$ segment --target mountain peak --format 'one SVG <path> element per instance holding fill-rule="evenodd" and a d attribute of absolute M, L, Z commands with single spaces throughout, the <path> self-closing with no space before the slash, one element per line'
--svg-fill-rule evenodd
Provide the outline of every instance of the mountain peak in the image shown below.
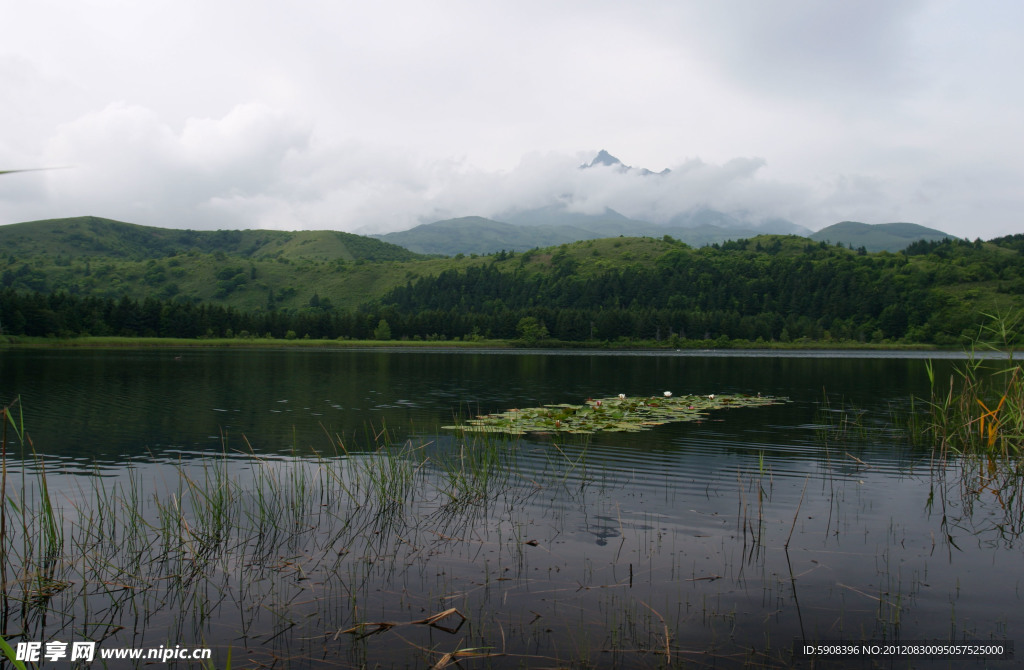
<path fill-rule="evenodd" d="M 640 174 L 645 176 L 655 174 L 665 175 L 672 171 L 667 168 L 659 173 L 655 173 L 645 168 L 634 168 L 625 164 L 620 160 L 602 148 L 591 162 L 580 166 L 581 169 L 585 169 L 600 166 L 612 167 L 622 172 L 629 172 L 635 170 Z"/>
<path fill-rule="evenodd" d="M 598 165 L 611 166 L 618 166 L 627 167 L 629 166 L 624 166 L 620 159 L 611 155 L 606 150 L 602 149 L 592 161 L 583 167 L 594 167 Z"/>

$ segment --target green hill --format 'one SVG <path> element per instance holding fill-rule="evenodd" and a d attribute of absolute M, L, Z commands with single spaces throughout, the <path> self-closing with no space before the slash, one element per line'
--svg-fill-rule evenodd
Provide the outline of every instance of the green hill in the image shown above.
<path fill-rule="evenodd" d="M 401 247 L 370 238 L 337 231 L 298 231 L 242 230 L 196 231 L 149 227 L 94 217 L 63 218 L 0 226 L 0 288 L 9 287 L 21 291 L 62 291 L 79 296 L 182 299 L 192 302 L 215 302 L 241 309 L 295 309 L 303 306 L 316 295 L 332 296 L 337 306 L 349 309 L 404 279 L 404 274 L 394 274 L 393 264 L 418 261 L 424 257 Z"/>
<path fill-rule="evenodd" d="M 845 221 L 827 227 L 810 235 L 810 239 L 857 248 L 864 247 L 868 252 L 887 251 L 894 252 L 904 250 L 910 243 L 922 240 L 934 241 L 954 237 L 941 231 L 911 223 L 898 223 L 868 224 L 859 222 Z"/>
<path fill-rule="evenodd" d="M 72 259 L 107 257 L 135 261 L 160 258 L 188 252 L 209 253 L 219 252 L 244 258 L 285 257 L 290 259 L 347 260 L 411 260 L 418 255 L 402 248 L 362 236 L 336 231 L 310 231 L 236 230 L 196 231 L 143 226 L 90 216 L 34 221 L 0 226 L 0 249 L 7 255 Z"/>

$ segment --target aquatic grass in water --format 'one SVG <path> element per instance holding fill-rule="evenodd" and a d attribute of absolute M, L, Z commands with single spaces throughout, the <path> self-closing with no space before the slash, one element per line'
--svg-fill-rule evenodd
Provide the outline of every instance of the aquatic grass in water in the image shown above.
<path fill-rule="evenodd" d="M 63 529 L 57 522 L 44 466 L 39 469 L 35 491 L 28 494 L 38 506 L 30 506 L 26 501 L 26 484 L 24 478 L 19 492 L 13 493 L 8 490 L 7 449 L 7 424 L 13 428 L 18 442 L 24 450 L 26 441 L 34 451 L 31 440 L 25 431 L 19 398 L 2 409 L 0 417 L 3 421 L 2 440 L 2 483 L 0 489 L 0 580 L 3 590 L 2 612 L 0 622 L 5 629 L 10 605 L 8 588 L 13 578 L 22 584 L 26 595 L 22 602 L 24 609 L 43 609 L 52 596 L 67 588 L 68 584 L 55 577 L 56 562 L 64 547 Z M 8 526 L 8 506 L 14 513 L 18 526 Z M 21 566 L 14 575 L 7 575 L 12 560 Z M 14 419 L 12 408 L 18 404 L 18 420 Z M 20 537 L 20 543 L 15 541 L 15 537 Z"/>
<path fill-rule="evenodd" d="M 598 432 L 639 432 L 669 423 L 701 420 L 707 418 L 709 411 L 727 408 L 758 407 L 787 402 L 785 398 L 740 395 L 674 396 L 668 391 L 660 397 L 628 397 L 623 394 L 612 398 L 588 399 L 584 405 L 558 404 L 532 408 L 513 409 L 503 412 L 482 416 L 443 428 L 468 432 L 494 432 L 520 435 L 528 433 L 559 432 L 578 434 L 590 434 Z"/>
<path fill-rule="evenodd" d="M 508 482 L 515 459 L 507 441 L 460 442 L 457 452 L 435 455 L 436 468 L 447 475 L 433 479 L 421 475 L 428 460 L 421 445 L 392 445 L 385 440 L 374 452 L 320 459 L 214 458 L 176 466 L 170 481 L 148 482 L 141 468 L 131 468 L 111 486 L 100 476 L 89 478 L 85 490 L 69 491 L 63 507 L 53 502 L 47 485 L 49 474 L 42 458 L 27 461 L 35 476 L 22 467 L 22 489 L 4 502 L 20 522 L 4 539 L 2 550 L 10 604 L 3 613 L 15 617 L 15 639 L 46 639 L 49 622 L 64 621 L 56 630 L 74 630 L 76 636 L 100 640 L 134 628 L 134 643 L 141 641 L 140 620 L 164 641 L 168 631 L 195 640 L 211 621 L 223 618 L 225 607 L 237 606 L 251 642 L 258 646 L 297 626 L 311 634 L 303 618 L 313 616 L 343 623 L 333 602 L 372 600 L 370 586 L 402 565 L 426 564 L 430 556 L 448 553 L 444 546 L 463 541 L 448 534 L 460 506 L 471 506 L 502 493 L 515 501 L 520 494 Z M 414 504 L 430 507 L 438 500 L 460 503 L 433 519 L 411 514 Z M 366 606 L 356 605 L 347 618 L 349 626 L 359 623 Z M 531 495 L 538 483 L 521 481 L 517 489 Z M 449 660 L 471 656 L 464 647 Z"/>
<path fill-rule="evenodd" d="M 431 457 L 432 463 L 441 475 L 438 479 L 438 486 L 448 500 L 448 505 L 456 507 L 475 504 L 488 500 L 495 491 L 508 488 L 510 478 L 520 471 L 516 460 L 518 450 L 515 443 L 503 438 L 485 434 L 472 441 L 458 440 L 454 448 L 437 452 Z"/>
<path fill-rule="evenodd" d="M 968 354 L 968 360 L 957 367 L 949 379 L 948 387 L 940 385 L 930 361 L 926 369 L 931 387 L 931 398 L 927 403 L 929 415 L 925 431 L 932 436 L 938 447 L 958 453 L 992 453 L 1006 455 L 1019 455 L 1024 449 L 1024 372 L 1020 363 L 1014 359 L 1014 348 L 1019 342 L 1024 323 L 1024 312 L 1003 316 L 989 315 L 989 323 L 983 326 Z M 989 358 L 978 356 L 980 352 L 999 354 L 1000 358 Z"/>
<path fill-rule="evenodd" d="M 0 631 L 6 630 L 8 606 L 7 593 L 7 516 L 7 443 L 8 425 L 9 423 L 18 434 L 20 440 L 21 430 L 19 429 L 21 422 L 15 423 L 10 409 L 19 401 L 17 399 L 9 405 L 0 408 L 0 599 Z"/>

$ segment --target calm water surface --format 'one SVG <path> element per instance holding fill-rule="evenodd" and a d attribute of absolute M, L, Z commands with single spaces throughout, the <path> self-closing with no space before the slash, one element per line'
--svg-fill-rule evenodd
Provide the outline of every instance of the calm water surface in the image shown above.
<path fill-rule="evenodd" d="M 359 351 L 184 351 L 8 351 L 0 354 L 0 401 L 20 394 L 25 423 L 65 528 L 64 554 L 46 563 L 61 591 L 43 597 L 22 584 L 24 606 L 6 622 L 8 640 L 97 639 L 106 646 L 206 645 L 242 664 L 282 667 L 444 667 L 460 649 L 503 656 L 459 660 L 463 667 L 675 667 L 810 666 L 792 655 L 793 640 L 1012 640 L 1021 635 L 1021 508 L 1014 465 L 937 459 L 898 430 L 915 397 L 928 395 L 924 358 L 840 354 L 772 355 Z M 786 405 L 722 411 L 699 423 L 664 425 L 645 433 L 593 435 L 587 440 L 541 435 L 514 440 L 474 440 L 441 428 L 462 416 L 617 395 L 658 395 L 667 390 L 680 394 L 760 393 L 790 398 Z M 175 508 L 185 530 L 132 544 L 114 531 L 101 540 L 80 539 L 108 495 L 155 526 Z M 231 522 L 211 536 L 210 497 L 193 496 L 181 478 L 217 491 L 220 472 L 235 485 Z M 23 484 L 25 498 L 40 489 L 37 461 L 19 462 L 20 447 L 10 439 L 9 480 Z M 859 659 L 849 667 L 962 667 L 963 659 Z M 100 554 L 122 574 L 101 589 L 84 566 Z M 148 585 L 175 574 L 180 583 L 144 597 L 137 583 L 112 594 L 110 583 L 130 582 L 128 574 Z M 7 567 L 11 583 L 18 583 L 18 564 L 40 560 L 22 544 Z M 1012 667 L 1013 661 L 977 661 L 973 666 Z M 185 565 L 202 565 L 201 573 L 183 579 Z M 937 372 L 948 377 L 953 361 L 941 360 Z M 387 457 L 373 449 L 388 435 Z M 430 615 L 456 610 L 430 626 Z"/>

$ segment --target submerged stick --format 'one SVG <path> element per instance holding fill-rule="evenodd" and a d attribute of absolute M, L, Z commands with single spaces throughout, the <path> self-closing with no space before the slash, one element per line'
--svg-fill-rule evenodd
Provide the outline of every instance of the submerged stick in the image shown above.
<path fill-rule="evenodd" d="M 441 670 L 454 663 L 457 665 L 460 658 L 488 658 L 492 657 L 503 656 L 504 653 L 488 651 L 486 647 L 481 648 L 472 648 L 460 649 L 452 652 L 445 653 L 435 664 L 431 666 L 431 670 Z"/>
<path fill-rule="evenodd" d="M 638 601 L 646 607 L 659 618 L 663 626 L 665 639 L 665 644 L 666 664 L 671 665 L 671 652 L 669 627 L 660 613 L 648 604 L 642 600 Z"/>
<path fill-rule="evenodd" d="M 361 639 L 390 630 L 396 627 L 410 625 L 424 625 L 452 634 L 457 633 L 464 624 L 467 619 L 458 609 L 453 607 L 420 620 L 404 622 L 396 622 L 388 621 L 359 623 L 347 629 L 339 631 L 336 635 L 345 634 L 357 634 L 357 639 Z M 438 623 L 456 614 L 460 619 L 458 625 L 454 627 L 446 626 Z M 372 629 L 367 632 L 362 632 L 368 628 Z"/>

